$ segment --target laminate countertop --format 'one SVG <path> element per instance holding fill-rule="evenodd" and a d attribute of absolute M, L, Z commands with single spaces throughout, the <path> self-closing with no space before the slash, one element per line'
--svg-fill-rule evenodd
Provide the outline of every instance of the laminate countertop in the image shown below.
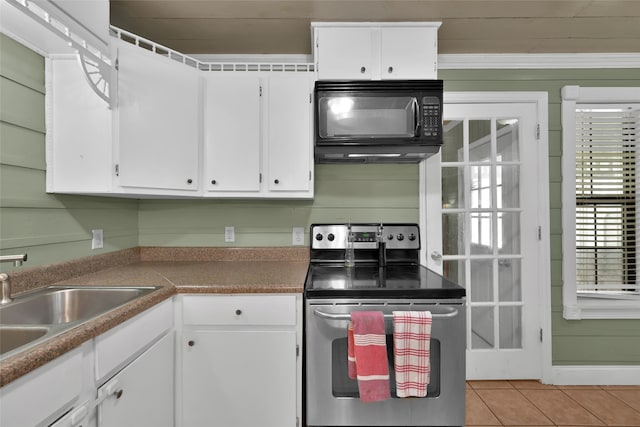
<path fill-rule="evenodd" d="M 53 283 L 53 285 L 90 286 L 157 286 L 157 290 L 136 299 L 115 309 L 72 328 L 59 335 L 0 361 L 0 386 L 4 386 L 39 367 L 161 302 L 177 294 L 244 294 L 267 293 L 302 293 L 308 267 L 308 260 L 245 260 L 187 261 L 143 261 L 104 269 L 74 278 Z"/>

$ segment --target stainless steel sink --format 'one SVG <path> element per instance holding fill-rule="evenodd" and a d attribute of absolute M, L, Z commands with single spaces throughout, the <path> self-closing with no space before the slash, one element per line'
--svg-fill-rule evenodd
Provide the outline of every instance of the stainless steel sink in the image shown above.
<path fill-rule="evenodd" d="M 34 345 L 125 304 L 156 290 L 159 287 L 69 287 L 51 286 L 19 297 L 9 304 L 0 306 L 0 358 L 7 357 L 8 353 L 26 346 L 30 344 Z"/>
<path fill-rule="evenodd" d="M 33 325 L 66 323 L 86 320 L 126 303 L 155 289 L 153 288 L 48 288 L 41 293 L 39 292 L 23 299 L 16 299 L 13 303 L 0 308 L 0 324 L 16 324 Z"/>
<path fill-rule="evenodd" d="M 8 327 L 0 326 L 0 354 L 6 353 L 27 344 L 47 334 L 49 330 L 48 328 L 40 327 Z"/>

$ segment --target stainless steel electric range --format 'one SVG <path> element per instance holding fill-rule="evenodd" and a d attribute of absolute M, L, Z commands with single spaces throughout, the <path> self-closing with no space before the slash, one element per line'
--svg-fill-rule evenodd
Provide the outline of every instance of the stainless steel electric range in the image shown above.
<path fill-rule="evenodd" d="M 305 422 L 308 427 L 325 426 L 463 426 L 465 421 L 465 289 L 419 264 L 420 243 L 418 226 L 413 224 L 318 224 L 311 226 L 311 261 L 305 285 Z M 365 403 L 359 399 L 357 381 L 349 378 L 347 360 L 347 327 L 352 312 L 360 310 L 384 312 L 389 366 L 391 399 L 379 402 Z M 429 310 L 433 317 L 431 336 L 431 380 L 425 398 L 397 398 L 395 391 L 395 378 L 393 371 L 392 311 Z"/>

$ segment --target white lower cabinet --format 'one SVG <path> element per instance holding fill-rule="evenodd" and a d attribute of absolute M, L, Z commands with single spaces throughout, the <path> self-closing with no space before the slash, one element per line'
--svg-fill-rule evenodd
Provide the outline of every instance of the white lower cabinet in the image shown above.
<path fill-rule="evenodd" d="M 299 423 L 301 407 L 301 355 L 298 347 L 301 343 L 301 297 L 293 295 L 253 295 L 249 296 L 182 296 L 183 324 L 182 336 L 178 341 L 181 362 L 179 368 L 180 385 L 177 404 L 180 409 L 182 427 L 218 426 L 223 427 L 296 427 Z"/>
<path fill-rule="evenodd" d="M 97 395 L 99 401 L 104 398 L 98 406 L 98 425 L 102 427 L 170 427 L 174 425 L 174 413 L 173 409 L 174 391 L 174 333 L 170 332 L 144 353 L 128 365 L 100 388 Z"/>

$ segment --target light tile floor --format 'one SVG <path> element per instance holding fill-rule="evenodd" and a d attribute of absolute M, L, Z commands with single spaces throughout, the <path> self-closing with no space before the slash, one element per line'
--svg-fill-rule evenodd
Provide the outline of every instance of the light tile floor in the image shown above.
<path fill-rule="evenodd" d="M 468 381 L 466 393 L 466 427 L 487 426 L 627 426 L 640 427 L 640 386 L 554 386 L 544 385 L 536 381 Z"/>

